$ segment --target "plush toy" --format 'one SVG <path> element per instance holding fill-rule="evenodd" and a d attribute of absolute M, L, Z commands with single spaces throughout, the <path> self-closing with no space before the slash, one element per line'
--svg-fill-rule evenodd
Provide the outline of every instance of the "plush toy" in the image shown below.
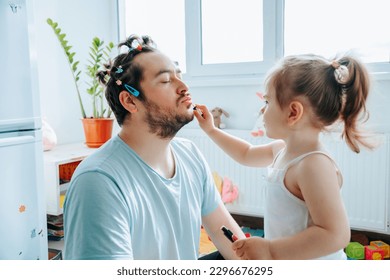
<path fill-rule="evenodd" d="M 237 186 L 233 184 L 231 180 L 227 177 L 224 177 L 222 188 L 222 192 L 221 197 L 222 195 L 222 201 L 225 203 L 230 203 L 237 199 L 238 195 L 238 190 Z"/>
<path fill-rule="evenodd" d="M 238 190 L 237 186 L 233 184 L 231 180 L 227 177 L 222 178 L 218 173 L 214 171 L 212 174 L 213 174 L 214 181 L 217 189 L 221 196 L 223 202 L 226 203 L 230 203 L 237 199 L 238 195 Z"/>
<path fill-rule="evenodd" d="M 251 131 L 251 135 L 255 137 L 261 137 L 265 135 L 265 133 L 263 121 L 263 114 L 260 112 L 258 112 L 254 127 L 253 128 Z M 256 94 L 260 99 L 262 101 L 264 100 L 263 95 L 262 93 L 258 92 Z"/>
<path fill-rule="evenodd" d="M 223 113 L 226 116 L 224 117 L 229 117 L 229 115 L 226 111 L 219 107 L 216 107 L 211 110 L 211 114 L 213 115 L 214 121 L 214 125 L 218 128 L 222 129 L 226 127 L 226 126 L 223 122 L 222 124 L 221 117 Z"/>
<path fill-rule="evenodd" d="M 212 173 L 215 184 L 219 194 L 222 195 L 222 188 L 223 182 L 221 177 L 218 173 L 214 171 L 213 173 Z"/>
<path fill-rule="evenodd" d="M 42 135 L 43 149 L 44 151 L 48 151 L 52 149 L 56 146 L 57 142 L 57 137 L 55 132 L 53 129 L 45 119 L 42 119 Z"/>

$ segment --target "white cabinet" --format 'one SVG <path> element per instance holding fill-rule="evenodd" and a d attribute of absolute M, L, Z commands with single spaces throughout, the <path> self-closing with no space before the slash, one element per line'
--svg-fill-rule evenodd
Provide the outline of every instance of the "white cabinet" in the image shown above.
<path fill-rule="evenodd" d="M 50 151 L 44 152 L 44 178 L 46 194 L 46 213 L 52 215 L 61 215 L 63 212 L 63 204 L 66 192 L 72 175 L 75 169 L 80 162 L 89 155 L 93 153 L 96 149 L 87 148 L 83 143 L 77 143 L 75 144 L 59 145 Z"/>
<path fill-rule="evenodd" d="M 47 249 L 46 218 L 44 206 L 43 185 L 43 161 L 42 154 L 41 135 L 39 131 L 21 131 L 17 132 L 0 133 L 0 219 L 1 223 L 0 230 L 0 260 L 17 260 L 22 259 L 26 260 L 47 259 Z"/>

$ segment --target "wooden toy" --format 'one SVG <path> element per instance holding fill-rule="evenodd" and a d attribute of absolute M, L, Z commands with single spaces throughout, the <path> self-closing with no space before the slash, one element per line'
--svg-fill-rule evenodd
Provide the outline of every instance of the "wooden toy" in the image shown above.
<path fill-rule="evenodd" d="M 350 242 L 346 248 L 345 252 L 350 259 L 363 260 L 365 257 L 365 249 L 363 245 L 357 242 Z"/>
<path fill-rule="evenodd" d="M 358 232 L 352 232 L 351 235 L 351 242 L 357 242 L 363 245 L 369 245 L 369 241 L 367 236 L 365 234 Z"/>
<path fill-rule="evenodd" d="M 368 260 L 383 260 L 384 258 L 384 251 L 380 248 L 376 246 L 366 245 L 365 247 L 364 245 L 365 251 L 365 259 Z"/>
<path fill-rule="evenodd" d="M 390 246 L 384 242 L 379 240 L 377 241 L 371 241 L 370 244 L 371 246 L 375 246 L 382 249 L 384 252 L 384 258 L 390 258 Z"/>

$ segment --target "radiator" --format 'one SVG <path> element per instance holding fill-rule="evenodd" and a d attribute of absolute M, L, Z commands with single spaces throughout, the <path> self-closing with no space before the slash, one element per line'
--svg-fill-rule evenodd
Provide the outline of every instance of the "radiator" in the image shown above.
<path fill-rule="evenodd" d="M 390 233 L 389 223 L 390 211 L 389 207 L 390 201 L 390 135 L 384 134 L 379 136 L 381 144 L 375 151 L 362 150 L 358 155 L 352 152 L 337 134 L 330 134 L 323 137 L 324 143 L 328 151 L 336 161 L 343 175 L 343 181 L 342 196 L 344 200 L 350 223 L 352 228 L 385 233 Z M 228 177 L 239 189 L 238 199 L 226 205 L 230 213 L 260 217 L 264 215 L 264 180 L 266 172 L 266 168 L 254 168 L 241 166 L 230 158 L 199 129 L 182 129 L 177 136 L 191 139 L 202 152 L 210 166 L 211 171 L 217 172 L 222 177 Z M 253 144 L 261 144 L 271 141 L 265 137 L 252 137 L 249 130 L 224 130 L 228 133 L 241 138 Z"/>
<path fill-rule="evenodd" d="M 371 151 L 362 149 L 359 154 L 352 152 L 336 133 L 324 137 L 324 142 L 330 154 L 334 157 L 343 175 L 344 182 L 343 184 L 342 193 L 349 219 L 352 228 L 365 230 L 369 230 L 386 233 L 390 232 L 390 226 L 389 222 L 390 214 L 390 178 L 389 174 L 390 170 L 390 134 L 377 135 L 377 139 L 380 144 L 375 150 Z"/>

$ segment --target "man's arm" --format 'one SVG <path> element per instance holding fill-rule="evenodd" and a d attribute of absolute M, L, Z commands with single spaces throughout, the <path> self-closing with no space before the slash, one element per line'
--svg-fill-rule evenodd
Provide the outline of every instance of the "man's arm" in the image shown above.
<path fill-rule="evenodd" d="M 235 221 L 227 210 L 222 201 L 215 210 L 206 216 L 203 217 L 202 220 L 203 225 L 211 239 L 214 244 L 225 259 L 238 259 L 235 253 L 232 249 L 232 244 L 229 240 L 223 233 L 221 229 L 222 226 L 225 226 L 229 229 L 240 239 L 245 238 L 245 235 L 238 224 Z"/>

